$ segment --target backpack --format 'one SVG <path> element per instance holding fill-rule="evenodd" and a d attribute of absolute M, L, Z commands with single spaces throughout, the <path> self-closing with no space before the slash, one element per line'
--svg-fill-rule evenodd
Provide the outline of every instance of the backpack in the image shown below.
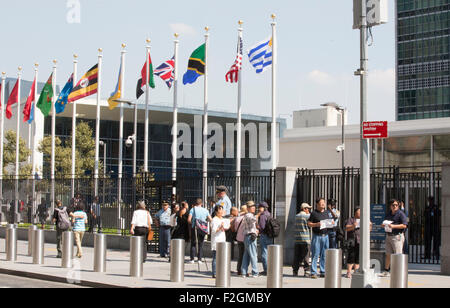
<path fill-rule="evenodd" d="M 57 209 L 58 213 L 58 218 L 57 227 L 62 230 L 68 230 L 71 225 L 68 214 L 65 206 L 63 209 Z"/>
<path fill-rule="evenodd" d="M 264 233 L 270 237 L 273 238 L 275 238 L 279 236 L 281 227 L 279 222 L 274 218 L 272 216 L 268 216 L 270 217 L 267 220 L 266 225 L 264 229 Z"/>

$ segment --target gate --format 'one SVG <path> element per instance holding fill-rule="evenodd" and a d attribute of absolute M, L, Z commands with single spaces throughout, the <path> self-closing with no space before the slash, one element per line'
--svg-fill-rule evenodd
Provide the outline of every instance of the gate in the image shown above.
<path fill-rule="evenodd" d="M 395 167 L 371 169 L 370 182 L 371 204 L 387 204 L 390 199 L 397 199 L 405 203 L 405 211 L 408 217 L 408 228 L 406 234 L 407 243 L 404 252 L 408 254 L 410 263 L 439 264 L 439 250 L 441 234 L 440 223 L 441 185 L 441 171 L 411 171 L 405 168 Z M 337 200 L 337 208 L 341 213 L 340 226 L 344 229 L 345 221 L 352 216 L 354 209 L 359 206 L 360 195 L 360 170 L 355 168 L 344 168 L 346 169 L 318 170 L 299 169 L 297 173 L 297 189 L 298 207 L 303 201 L 315 206 L 315 200 L 320 197 L 327 199 L 333 198 Z M 436 210 L 430 211 L 428 203 L 429 197 L 433 197 Z"/>

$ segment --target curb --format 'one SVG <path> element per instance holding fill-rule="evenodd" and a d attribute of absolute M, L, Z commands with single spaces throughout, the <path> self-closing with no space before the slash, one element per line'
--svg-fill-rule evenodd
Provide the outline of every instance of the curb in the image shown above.
<path fill-rule="evenodd" d="M 84 280 L 80 280 L 80 283 L 75 284 L 69 283 L 66 279 L 62 277 L 54 276 L 43 274 L 29 272 L 13 270 L 8 269 L 0 268 L 0 274 L 3 274 L 28 278 L 48 281 L 60 283 L 64 283 L 70 285 L 74 285 L 87 287 L 94 288 L 127 288 L 129 287 L 119 286 L 110 284 L 88 281 Z"/>

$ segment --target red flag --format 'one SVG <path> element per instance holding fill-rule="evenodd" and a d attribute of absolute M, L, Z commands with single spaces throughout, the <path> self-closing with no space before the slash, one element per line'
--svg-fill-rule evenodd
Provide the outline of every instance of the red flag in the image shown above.
<path fill-rule="evenodd" d="M 6 115 L 7 119 L 11 119 L 12 115 L 12 105 L 19 102 L 18 93 L 18 91 L 19 79 L 18 79 L 8 99 L 6 109 Z"/>
<path fill-rule="evenodd" d="M 23 122 L 27 122 L 30 118 L 31 111 L 32 107 L 32 104 L 35 100 L 35 93 L 36 79 L 34 79 L 34 81 L 30 90 L 30 92 L 24 108 L 23 111 L 24 116 L 23 121 Z"/>

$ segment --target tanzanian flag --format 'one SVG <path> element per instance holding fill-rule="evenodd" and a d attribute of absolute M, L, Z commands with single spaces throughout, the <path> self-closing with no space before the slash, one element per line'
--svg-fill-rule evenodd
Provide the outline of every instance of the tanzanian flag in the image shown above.
<path fill-rule="evenodd" d="M 199 77 L 205 74 L 205 44 L 203 44 L 192 53 L 189 60 L 188 65 L 188 69 L 186 73 L 184 74 L 183 79 L 183 84 L 185 85 L 194 83 L 197 79 Z"/>
<path fill-rule="evenodd" d="M 49 78 L 41 92 L 39 99 L 36 105 L 41 111 L 45 117 L 49 115 L 52 105 L 52 99 L 54 94 L 53 91 L 52 80 L 52 73 Z"/>
<path fill-rule="evenodd" d="M 98 87 L 98 64 L 96 64 L 84 75 L 73 89 L 68 98 L 68 102 L 70 103 L 80 99 L 91 95 L 97 93 Z"/>

